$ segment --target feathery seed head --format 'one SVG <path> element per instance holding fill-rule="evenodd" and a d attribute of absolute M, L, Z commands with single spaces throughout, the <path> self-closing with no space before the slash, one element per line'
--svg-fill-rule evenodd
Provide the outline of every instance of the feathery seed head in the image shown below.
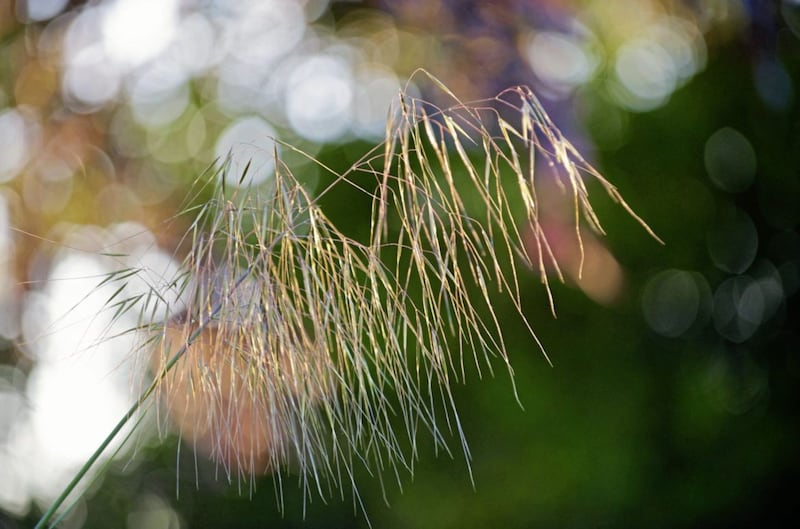
<path fill-rule="evenodd" d="M 537 155 L 552 163 L 562 187 L 572 199 L 575 236 L 581 249 L 581 219 L 598 232 L 603 230 L 590 205 L 583 175 L 592 176 L 630 212 L 614 187 L 590 167 L 550 121 L 529 89 L 519 87 L 505 92 L 490 102 L 465 105 L 438 83 L 455 102 L 451 108 L 439 109 L 402 95 L 384 142 L 316 195 L 309 194 L 275 153 L 275 178 L 267 187 L 225 190 L 224 182 L 195 218 L 186 239 L 193 242 L 183 267 L 190 272 L 188 308 L 165 324 L 151 365 L 162 377 L 159 389 L 163 403 L 183 436 L 230 471 L 250 475 L 292 467 L 300 474 L 306 487 L 322 492 L 328 482 L 339 488 L 353 482 L 354 466 L 383 471 L 413 470 L 418 435 L 426 430 L 437 447 L 447 450 L 447 439 L 455 435 L 469 458 L 450 385 L 465 378 L 465 361 L 472 361 L 479 372 L 492 369 L 492 358 L 500 358 L 510 371 L 500 320 L 495 312 L 498 292 L 507 298 L 525 322 L 518 279 L 518 262 L 538 271 L 549 295 L 547 269 L 559 267 L 540 222 L 535 170 Z M 360 241 L 345 235 L 325 213 L 319 200 L 335 186 L 351 186 L 371 199 L 369 238 Z M 506 118 L 509 109 L 518 116 L 516 124 Z"/>

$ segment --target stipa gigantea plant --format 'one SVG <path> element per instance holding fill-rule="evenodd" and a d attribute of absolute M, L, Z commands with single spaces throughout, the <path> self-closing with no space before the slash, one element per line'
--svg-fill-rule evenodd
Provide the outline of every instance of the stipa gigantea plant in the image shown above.
<path fill-rule="evenodd" d="M 521 268 L 538 271 L 552 306 L 547 270 L 560 271 L 539 220 L 536 167 L 542 157 L 573 204 L 576 241 L 580 244 L 582 226 L 604 232 L 590 204 L 585 178 L 594 179 L 651 233 L 608 181 L 589 165 L 554 126 L 529 88 L 515 87 L 486 102 L 464 104 L 434 78 L 429 77 L 453 102 L 442 109 L 403 94 L 387 123 L 386 140 L 341 175 L 330 170 L 333 182 L 315 195 L 309 192 L 274 150 L 275 177 L 267 187 L 232 186 L 247 179 L 247 171 L 203 184 L 212 187 L 210 200 L 185 211 L 191 218 L 181 276 L 169 282 L 181 289 L 185 303 L 172 309 L 165 322 L 149 326 L 144 348 L 155 376 L 121 425 L 155 397 L 186 441 L 211 455 L 230 480 L 270 472 L 296 471 L 306 492 L 328 496 L 335 489 L 355 488 L 355 469 L 365 467 L 379 477 L 413 472 L 420 434 L 431 436 L 436 447 L 449 452 L 448 439 L 456 436 L 469 466 L 469 452 L 450 387 L 466 378 L 466 362 L 473 362 L 479 373 L 492 369 L 492 358 L 499 358 L 514 379 L 495 305 L 503 294 L 526 324 L 518 276 Z M 348 186 L 369 197 L 369 235 L 354 238 L 338 227 L 321 206 L 326 195 L 339 186 Z M 537 252 L 527 252 L 519 227 L 529 224 Z M 44 516 L 39 526 L 47 524 L 66 494 Z"/>

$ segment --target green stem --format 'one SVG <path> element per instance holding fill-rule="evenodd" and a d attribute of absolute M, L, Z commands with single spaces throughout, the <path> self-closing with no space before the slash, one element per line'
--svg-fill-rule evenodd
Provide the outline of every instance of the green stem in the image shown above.
<path fill-rule="evenodd" d="M 135 428 L 141 423 L 145 416 L 140 415 L 127 434 L 122 440 L 111 455 L 102 465 L 96 475 L 92 477 L 91 483 L 95 482 L 101 473 L 111 465 L 112 461 L 120 452 L 123 447 L 135 432 Z M 51 522 L 51 527 L 57 527 L 72 511 L 76 504 L 76 502 L 72 502 L 68 507 L 64 508 L 56 518 Z"/>

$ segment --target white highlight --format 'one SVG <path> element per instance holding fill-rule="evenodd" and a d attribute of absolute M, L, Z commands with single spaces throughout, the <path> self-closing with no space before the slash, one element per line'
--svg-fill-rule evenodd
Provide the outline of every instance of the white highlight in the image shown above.
<path fill-rule="evenodd" d="M 175 34 L 178 10 L 178 3 L 174 0 L 114 0 L 108 7 L 103 18 L 102 31 L 105 48 L 110 59 L 121 64 L 136 66 L 154 58 L 166 48 Z"/>

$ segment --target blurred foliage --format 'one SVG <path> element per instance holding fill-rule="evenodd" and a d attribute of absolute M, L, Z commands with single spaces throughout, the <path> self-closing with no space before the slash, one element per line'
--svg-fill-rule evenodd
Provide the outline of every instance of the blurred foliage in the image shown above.
<path fill-rule="evenodd" d="M 333 32 L 375 54 L 362 64 L 394 58 L 383 66 L 400 80 L 424 65 L 466 100 L 488 97 L 516 82 L 533 85 L 555 119 L 666 243 L 661 247 L 598 192 L 595 204 L 609 236 L 601 240 L 620 268 L 621 285 L 609 301 L 592 301 L 590 286 L 555 285 L 557 319 L 551 316 L 537 274 L 531 273 L 523 287 L 529 294 L 524 308 L 555 365 L 551 368 L 513 317 L 506 333 L 521 409 L 504 371 L 480 381 L 473 371 L 455 392 L 471 454 L 474 491 L 463 455 L 455 448 L 452 458 L 423 448 L 413 477 L 382 492 L 373 476 L 359 476 L 361 498 L 373 527 L 782 527 L 798 522 L 800 345 L 797 291 L 800 286 L 800 113 L 796 87 L 800 85 L 800 8 L 795 1 L 623 2 L 584 1 L 490 2 L 440 0 L 333 4 L 313 22 L 318 33 Z M 16 134 L 0 136 L 19 151 L 0 146 L 0 191 L 8 226 L 57 241 L 69 223 L 102 225 L 132 220 L 154 229 L 181 204 L 187 184 L 214 160 L 219 135 L 240 116 L 259 115 L 284 141 L 296 141 L 336 171 L 346 171 L 375 138 L 348 130 L 339 136 L 307 137 L 274 109 L 224 108 L 214 66 L 187 77 L 186 105 L 173 122 L 145 125 L 133 119 L 132 93 L 123 94 L 90 108 L 64 95 L 61 32 L 83 7 L 73 2 L 43 20 L 27 20 L 12 2 L 0 1 L 0 117 L 15 111 Z M 214 478 L 214 466 L 170 438 L 113 463 L 69 521 L 68 527 L 368 527 L 352 495 L 325 503 L 284 482 L 282 514 L 276 507 L 274 477 L 259 478 L 254 492 Z M 668 13 L 701 39 L 692 71 L 674 75 L 669 93 L 638 97 L 613 58 L 655 13 Z M 15 233 L 0 237 L 3 306 L 0 361 L 27 374 L 36 363 L 20 344 L 23 301 L 46 275 L 47 252 L 39 239 Z M 579 78 L 545 78 L 530 56 L 535 33 L 555 30 L 575 39 L 598 65 Z M 357 234 L 365 219 L 348 197 L 328 197 L 327 210 Z M 42 505 L 0 507 L 1 527 L 32 526 Z M 756 161 L 752 171 L 733 183 L 715 177 L 719 163 L 732 175 L 748 164 L 748 148 Z M 12 457 L 5 445 L 13 420 L 0 421 L 1 462 Z M 712 137 L 735 138 L 733 154 L 716 152 Z M 154 231 L 159 245 L 174 252 L 177 234 Z M 241 87 L 233 101 L 250 103 L 252 94 Z M 667 74 L 655 69 L 641 82 L 655 82 Z M 564 203 L 553 193 L 553 212 Z M 37 139 L 13 144 L 20 134 Z M 651 57 L 629 50 L 623 57 Z"/>

